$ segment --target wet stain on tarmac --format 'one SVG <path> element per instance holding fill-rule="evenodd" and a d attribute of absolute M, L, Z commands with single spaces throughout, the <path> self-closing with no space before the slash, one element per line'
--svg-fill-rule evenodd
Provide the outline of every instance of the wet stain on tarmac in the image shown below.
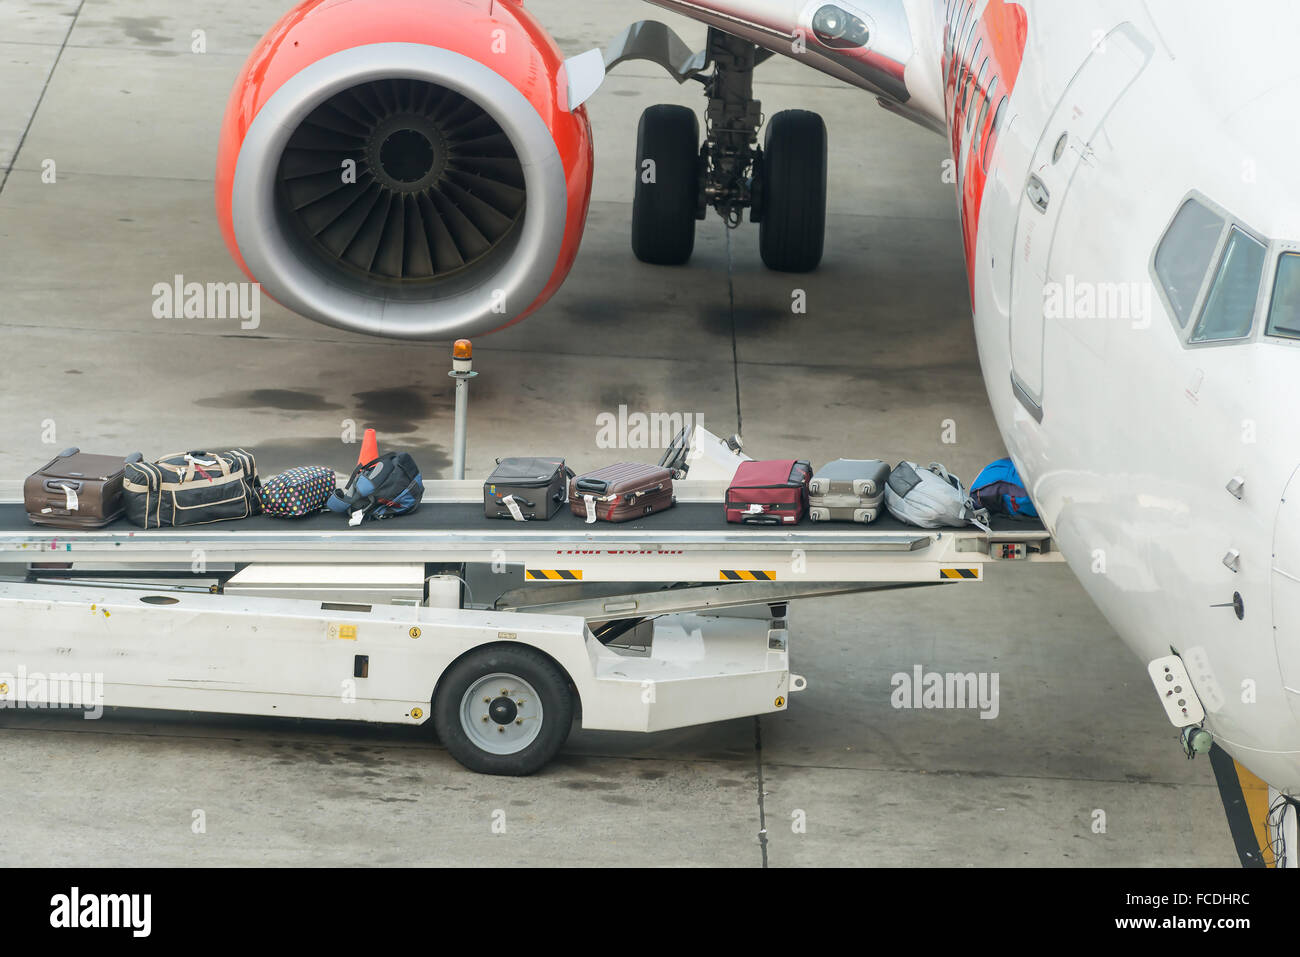
<path fill-rule="evenodd" d="M 637 773 L 640 779 L 649 781 L 660 780 L 666 776 L 666 772 L 651 770 L 644 770 Z"/>
<path fill-rule="evenodd" d="M 638 806 L 643 803 L 636 799 L 624 796 L 614 795 L 602 795 L 601 798 L 604 802 L 626 806 Z"/>
<path fill-rule="evenodd" d="M 680 313 L 684 311 L 673 301 L 649 296 L 636 296 L 634 292 L 627 301 L 613 300 L 595 300 L 577 299 L 562 302 L 561 307 L 565 316 L 578 321 L 601 325 L 608 329 L 612 322 L 620 319 L 630 312 L 640 317 Z"/>
<path fill-rule="evenodd" d="M 366 752 L 366 748 L 354 747 L 346 751 L 336 751 L 332 753 L 334 757 L 367 767 L 375 767 L 385 763 L 384 757 L 376 757 Z"/>
<path fill-rule="evenodd" d="M 738 308 L 734 310 L 734 327 L 738 337 L 760 337 L 767 333 L 781 330 L 796 318 L 786 309 L 774 307 Z M 722 305 L 702 311 L 700 325 L 706 332 L 713 335 L 731 337 L 733 329 L 733 312 L 728 306 Z"/>
<path fill-rule="evenodd" d="M 359 403 L 358 418 L 381 433 L 404 434 L 419 431 L 419 421 L 428 418 L 434 411 L 433 400 L 427 389 L 408 386 L 362 392 L 353 394 Z"/>
<path fill-rule="evenodd" d="M 349 475 L 356 465 L 360 447 L 360 435 L 355 443 L 345 444 L 337 437 L 273 438 L 247 445 L 256 455 L 260 473 L 264 478 L 291 467 L 306 465 L 319 465 L 331 468 L 341 475 Z M 410 453 L 417 462 L 426 481 L 450 470 L 451 462 L 448 452 L 440 445 L 403 439 L 398 442 L 387 441 L 384 431 L 379 432 L 380 453 L 400 450 Z"/>
<path fill-rule="evenodd" d="M 114 18 L 113 25 L 119 29 L 129 38 L 138 42 L 153 45 L 158 45 L 170 42 L 173 38 L 159 32 L 165 18 L 153 17 L 133 17 L 119 16 Z"/>
<path fill-rule="evenodd" d="M 752 753 L 748 751 L 732 750 L 734 751 L 719 751 L 702 753 L 701 757 L 706 760 L 729 762 L 739 759 L 748 759 L 752 757 Z"/>
<path fill-rule="evenodd" d="M 564 782 L 564 787 L 571 790 L 599 790 L 610 791 L 622 789 L 621 783 L 594 781 L 589 782 L 579 781 Z"/>
<path fill-rule="evenodd" d="M 278 389 L 255 389 L 196 400 L 195 405 L 213 408 L 261 410 L 268 411 L 325 411 L 341 409 L 340 405 L 328 401 L 320 394 L 302 390 Z"/>
<path fill-rule="evenodd" d="M 616 415 L 619 405 L 625 405 L 630 412 L 646 412 L 651 411 L 648 407 L 647 393 L 643 388 L 625 385 L 614 387 L 603 388 L 599 393 L 597 409 Z"/>

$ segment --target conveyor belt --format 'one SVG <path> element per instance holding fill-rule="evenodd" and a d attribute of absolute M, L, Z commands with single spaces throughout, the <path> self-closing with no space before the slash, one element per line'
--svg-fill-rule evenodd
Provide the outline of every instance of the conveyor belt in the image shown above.
<path fill-rule="evenodd" d="M 804 522 L 796 526 L 737 525 L 726 522 L 721 505 L 701 503 L 684 503 L 637 521 L 616 524 L 604 523 L 587 524 L 564 508 L 548 521 L 520 522 L 484 518 L 481 503 L 426 503 L 414 514 L 349 528 L 345 518 L 330 512 L 297 519 L 279 519 L 260 515 L 244 520 L 189 527 L 142 530 L 122 519 L 99 531 L 66 530 L 35 526 L 29 521 L 22 504 L 0 504 L 0 537 L 11 542 L 15 536 L 31 539 L 70 541 L 107 537 L 157 538 L 252 534 L 350 536 L 483 533 L 492 536 L 526 537 L 539 539 L 589 537 L 602 540 L 688 533 L 718 541 L 737 537 L 786 542 L 794 538 L 829 542 L 871 540 L 886 536 L 912 537 L 930 535 L 930 531 L 906 525 L 887 513 L 869 525 Z M 1047 536 L 1042 524 L 995 517 L 992 526 L 996 538 L 1037 539 Z M 962 531 L 978 536 L 983 533 L 973 527 Z"/>
<path fill-rule="evenodd" d="M 524 568 L 527 579 L 630 581 L 929 581 L 941 578 L 979 578 L 991 541 L 1036 542 L 1046 551 L 1050 536 L 1041 525 L 999 521 L 991 537 L 974 528 L 929 530 L 906 526 L 887 515 L 870 525 L 805 522 L 797 526 L 746 526 L 727 523 L 719 503 L 691 501 L 633 523 L 588 525 L 565 510 L 546 523 L 485 519 L 481 502 L 427 500 L 415 514 L 349 528 L 344 517 L 329 513 L 293 520 L 264 517 L 180 528 L 142 530 L 122 520 L 94 532 L 32 526 L 21 504 L 0 503 L 0 563 L 72 563 L 76 568 L 190 564 L 206 562 L 351 565 L 397 563 L 481 563 Z"/>

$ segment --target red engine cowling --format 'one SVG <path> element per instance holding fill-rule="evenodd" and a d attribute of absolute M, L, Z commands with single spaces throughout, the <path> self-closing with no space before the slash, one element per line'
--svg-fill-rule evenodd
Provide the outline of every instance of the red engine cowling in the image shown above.
<path fill-rule="evenodd" d="M 409 339 L 446 339 L 490 331 L 515 323 L 547 300 L 562 283 L 576 256 L 588 209 L 593 165 L 590 128 L 584 107 L 569 110 L 565 62 L 554 42 L 517 0 L 306 0 L 277 23 L 252 52 L 232 92 L 222 128 L 216 179 L 216 210 L 227 245 L 244 272 L 278 302 L 310 319 L 359 332 Z"/>

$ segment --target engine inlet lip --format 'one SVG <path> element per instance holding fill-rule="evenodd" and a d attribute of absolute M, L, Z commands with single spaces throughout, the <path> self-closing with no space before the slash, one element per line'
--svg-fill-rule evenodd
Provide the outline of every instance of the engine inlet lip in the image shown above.
<path fill-rule="evenodd" d="M 342 329 L 406 340 L 440 340 L 485 333 L 511 324 L 539 299 L 556 268 L 568 223 L 568 188 L 564 163 L 547 121 L 525 94 L 490 67 L 455 51 L 409 42 L 381 42 L 352 48 L 324 57 L 284 82 L 261 106 L 243 138 L 231 188 L 231 223 L 236 244 L 249 274 L 280 304 L 311 319 Z M 474 100 L 496 119 L 523 163 L 528 206 L 506 249 L 464 275 L 438 285 L 377 295 L 372 287 L 360 287 L 354 277 L 323 269 L 283 227 L 276 200 L 276 175 L 280 158 L 291 134 L 310 112 L 338 91 L 366 82 L 396 78 L 422 80 L 442 85 Z"/>

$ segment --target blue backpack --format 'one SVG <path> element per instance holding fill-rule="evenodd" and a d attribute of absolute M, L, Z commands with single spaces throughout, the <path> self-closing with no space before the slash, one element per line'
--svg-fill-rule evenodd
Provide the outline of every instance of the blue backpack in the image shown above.
<path fill-rule="evenodd" d="M 351 514 L 350 524 L 357 524 L 366 519 L 384 519 L 413 512 L 419 507 L 425 489 L 419 469 L 409 453 L 397 452 L 383 454 L 376 460 L 358 466 L 342 489 L 335 490 L 325 504 L 332 511 Z"/>
<path fill-rule="evenodd" d="M 972 496 L 978 505 L 988 509 L 992 513 L 1002 514 L 1017 518 L 1037 518 L 1038 514 L 1023 484 L 1015 466 L 1010 458 L 1004 458 L 989 464 L 980 472 L 972 486 Z"/>

